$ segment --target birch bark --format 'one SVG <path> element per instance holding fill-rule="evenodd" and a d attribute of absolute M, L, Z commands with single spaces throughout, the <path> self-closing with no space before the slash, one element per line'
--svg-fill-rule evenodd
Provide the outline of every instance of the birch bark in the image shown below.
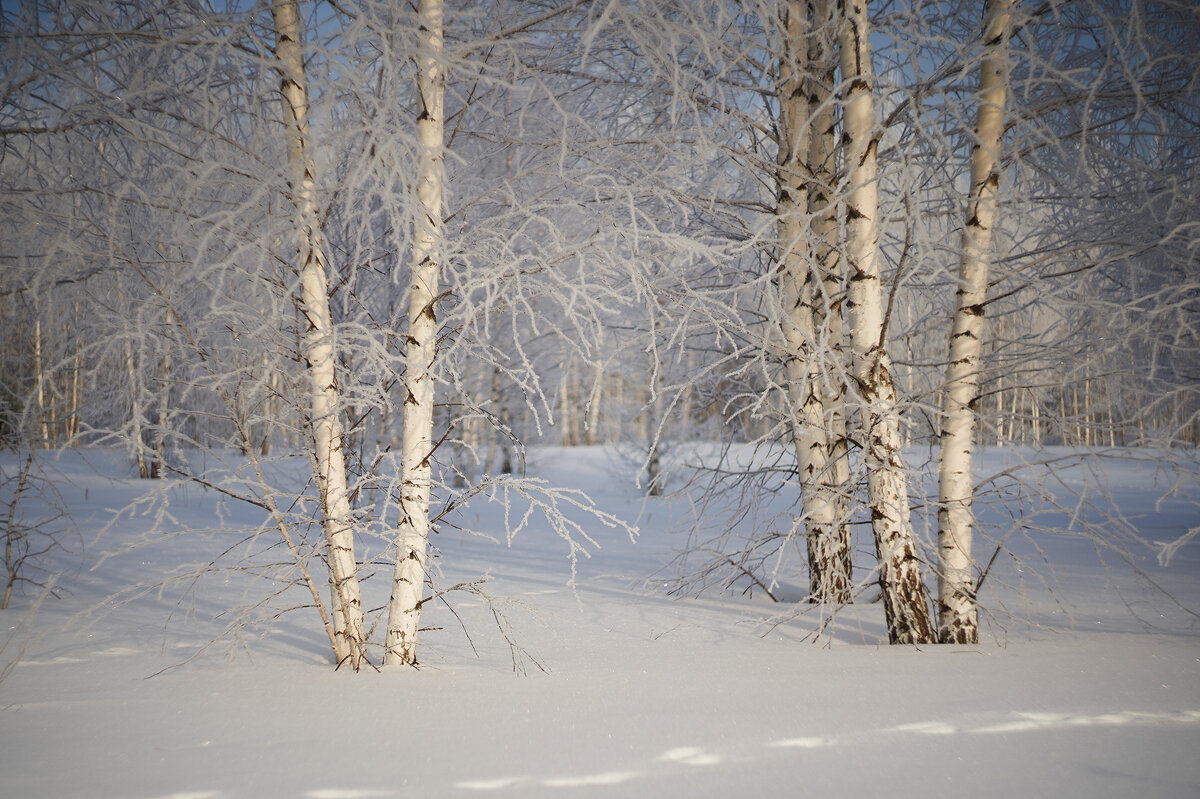
<path fill-rule="evenodd" d="M 949 359 L 942 411 L 943 421 L 939 458 L 939 527 L 938 633 L 941 643 L 975 644 L 978 640 L 978 617 L 972 555 L 973 525 L 972 498 L 973 494 L 972 467 L 984 325 L 984 314 L 999 182 L 998 163 L 1003 134 L 1007 86 L 1008 40 L 1013 0 L 987 0 L 983 34 L 985 53 L 981 66 L 975 142 L 970 161 L 970 184 L 963 235 L 956 311 L 949 343 Z"/>
<path fill-rule="evenodd" d="M 281 91 L 292 199 L 297 215 L 296 235 L 300 269 L 301 311 L 306 327 L 302 345 L 310 382 L 311 441 L 321 497 L 332 592 L 336 657 L 339 664 L 345 663 L 357 670 L 365 660 L 362 604 L 354 548 L 352 521 L 347 486 L 332 323 L 327 284 L 327 268 L 315 191 L 315 165 L 311 154 L 308 119 L 309 99 L 301 46 L 300 24 L 296 0 L 272 0 L 271 10 L 275 25 L 277 62 L 281 77 Z"/>
<path fill-rule="evenodd" d="M 48 423 L 44 388 L 46 379 L 44 369 L 41 319 L 40 314 L 35 320 L 34 347 L 34 367 L 36 382 L 36 404 L 40 434 L 40 447 L 44 449 L 50 448 L 49 427 Z M 127 340 L 125 346 L 127 367 L 130 377 L 132 404 L 135 432 L 140 430 L 136 422 L 138 413 L 136 387 L 132 370 L 132 357 L 129 344 Z M 138 455 L 141 464 L 141 453 L 139 448 Z M 140 476 L 145 477 L 145 473 Z"/>
<path fill-rule="evenodd" d="M 404 423 L 402 454 L 401 516 L 385 647 L 384 665 L 414 665 L 428 551 L 432 440 L 435 390 L 432 366 L 436 352 L 437 321 L 436 312 L 443 239 L 442 207 L 444 160 L 444 122 L 443 7 L 441 0 L 421 0 L 418 6 L 421 46 L 418 56 L 418 115 L 416 125 L 420 148 L 420 172 L 417 185 L 418 206 L 414 230 L 406 355 Z"/>
<path fill-rule="evenodd" d="M 70 414 L 67 432 L 68 440 L 71 446 L 77 447 L 80 425 L 80 377 L 82 369 L 82 340 L 77 336 L 75 340 L 75 349 L 72 362 Z M 74 325 L 78 330 L 79 310 L 79 303 L 77 299 L 74 304 L 74 312 L 73 317 Z"/>
<path fill-rule="evenodd" d="M 832 196 L 837 177 L 835 163 L 836 106 L 832 101 L 837 61 L 833 10 L 831 0 L 809 0 L 810 24 L 806 86 L 812 120 L 808 153 L 809 188 L 808 196 L 815 263 L 807 275 L 812 292 L 811 305 L 820 372 L 814 376 L 814 397 L 825 434 L 825 450 L 818 485 L 831 512 L 823 537 L 809 538 L 810 575 L 814 560 L 824 563 L 824 571 L 820 573 L 822 594 L 828 601 L 844 604 L 852 601 L 852 553 L 847 502 L 849 475 L 844 407 L 846 366 L 842 312 L 843 292 L 840 256 L 837 247 L 837 218 Z"/>
<path fill-rule="evenodd" d="M 861 394 L 861 420 L 871 516 L 889 639 L 892 644 L 932 643 L 935 639 L 911 526 L 906 469 L 902 456 L 895 390 L 885 340 L 881 277 L 878 259 L 879 215 L 873 69 L 866 0 L 845 0 L 838 5 L 841 12 L 839 38 L 842 75 L 845 86 L 843 102 L 844 154 L 847 172 L 846 215 L 846 257 L 849 274 L 848 297 L 854 378 Z"/>
<path fill-rule="evenodd" d="M 157 479 L 162 479 L 166 477 L 164 468 L 167 432 L 167 426 L 169 422 L 169 403 L 171 380 L 171 355 L 169 350 L 165 350 L 160 356 L 158 367 L 158 390 L 157 425 L 154 431 L 154 453 L 151 468 L 151 476 Z"/>
<path fill-rule="evenodd" d="M 812 158 L 819 155 L 826 142 L 814 145 L 813 138 L 823 138 L 825 132 L 814 126 L 814 114 L 825 122 L 819 81 L 812 79 L 812 57 L 821 50 L 814 42 L 825 34 L 822 12 L 814 9 L 811 26 L 805 2 L 790 2 L 785 6 L 783 24 L 785 42 L 776 77 L 776 92 L 780 106 L 778 150 L 776 172 L 778 196 L 776 208 L 777 248 L 777 283 L 782 314 L 781 325 L 786 347 L 785 366 L 793 443 L 796 450 L 806 528 L 806 546 L 810 577 L 810 601 L 843 605 L 851 600 L 850 548 L 846 528 L 838 523 L 839 509 L 831 446 L 832 418 L 828 404 L 831 357 L 837 357 L 826 322 L 822 257 L 832 248 L 822 246 L 814 211 L 826 211 L 825 205 L 814 209 L 810 190 L 816 182 Z M 821 231 L 826 233 L 828 214 L 821 219 Z"/>
<path fill-rule="evenodd" d="M 129 388 L 131 421 L 131 436 L 134 446 L 134 452 L 140 479 L 148 479 L 150 475 L 144 444 L 143 415 L 141 403 L 141 387 L 138 380 L 139 368 L 134 355 L 131 334 L 127 334 L 124 340 L 124 364 Z M 38 374 L 38 405 L 43 427 L 43 446 L 48 448 L 50 443 L 48 438 L 42 392 L 43 379 L 41 361 L 40 320 L 37 327 L 36 358 Z M 132 309 L 126 308 L 126 318 L 132 317 Z M 118 276 L 118 291 L 121 292 L 121 283 Z"/>

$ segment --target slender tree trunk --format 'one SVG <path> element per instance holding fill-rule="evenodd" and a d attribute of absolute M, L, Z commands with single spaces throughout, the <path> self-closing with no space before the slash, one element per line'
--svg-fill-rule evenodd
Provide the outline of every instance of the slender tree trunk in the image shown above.
<path fill-rule="evenodd" d="M 1079 413 L 1079 384 L 1077 383 L 1070 388 L 1070 399 L 1072 399 L 1072 404 L 1070 404 L 1070 412 L 1075 416 L 1075 446 L 1080 446 L 1084 445 L 1084 423 Z"/>
<path fill-rule="evenodd" d="M 150 478 L 150 472 L 145 453 L 145 448 L 143 438 L 143 424 L 140 391 L 137 376 L 137 369 L 133 352 L 132 344 L 127 338 L 124 344 L 125 366 L 130 391 L 132 435 L 134 450 L 140 478 L 145 479 Z"/>
<path fill-rule="evenodd" d="M 1090 367 L 1085 366 L 1085 375 L 1083 395 L 1084 409 L 1085 446 L 1091 447 L 1099 444 L 1099 414 L 1093 410 L 1095 405 L 1095 399 L 1090 374 Z"/>
<path fill-rule="evenodd" d="M 995 444 L 998 449 L 1003 446 L 1004 422 L 1003 387 L 1003 374 L 997 376 L 996 385 L 996 411 Z"/>
<path fill-rule="evenodd" d="M 1117 445 L 1117 420 L 1112 401 L 1110 398 L 1107 408 L 1109 440 L 1109 446 L 1115 448 Z"/>
<path fill-rule="evenodd" d="M 816 487 L 824 467 L 824 427 L 815 383 L 819 378 L 820 365 L 814 355 L 816 334 L 812 311 L 812 292 L 808 277 L 813 256 L 809 228 L 808 190 L 809 180 L 807 159 L 811 132 L 808 96 L 805 83 L 808 25 L 805 2 L 789 2 L 784 5 L 781 22 L 785 35 L 785 48 L 779 62 L 775 88 L 780 110 L 778 127 L 776 227 L 777 245 L 776 263 L 782 331 L 786 346 L 785 357 L 786 396 L 799 472 L 806 525 L 811 591 L 813 601 L 824 601 L 823 577 L 826 561 L 814 555 L 821 550 L 817 539 L 823 537 L 829 509 Z"/>
<path fill-rule="evenodd" d="M 67 430 L 68 440 L 72 446 L 78 446 L 78 438 L 80 423 L 79 414 L 80 402 L 80 376 L 82 368 L 82 344 L 78 333 L 79 303 L 76 299 L 74 306 L 75 349 L 72 363 L 71 386 L 71 408 Z"/>
<path fill-rule="evenodd" d="M 692 430 L 695 422 L 695 385 L 693 378 L 697 371 L 699 365 L 695 351 L 688 349 L 685 361 L 686 365 L 687 384 L 684 386 L 678 414 L 678 426 L 675 438 L 680 441 L 688 441 L 694 434 Z"/>
<path fill-rule="evenodd" d="M 506 430 L 508 423 L 508 415 L 501 384 L 501 372 L 498 366 L 493 365 L 490 370 L 490 388 L 491 404 L 494 409 L 495 421 L 487 432 L 488 442 L 486 461 L 486 474 L 490 475 L 495 473 L 508 474 L 512 471 L 511 458 L 509 454 L 510 444 Z"/>
<path fill-rule="evenodd" d="M 412 273 L 407 335 L 405 380 L 408 398 L 405 404 L 402 459 L 401 511 L 397 559 L 394 572 L 385 649 L 385 664 L 417 664 L 417 639 L 428 548 L 433 416 L 435 392 L 432 369 L 435 353 L 437 331 L 436 308 L 443 244 L 442 208 L 444 160 L 444 128 L 443 5 L 441 0 L 420 0 L 418 7 L 422 42 L 417 57 L 418 104 L 417 131 L 420 148 L 420 173 L 417 185 L 418 212 L 414 227 Z"/>
<path fill-rule="evenodd" d="M 154 452 L 151 470 L 151 476 L 161 480 L 164 476 L 164 466 L 169 413 L 171 355 L 169 350 L 160 355 L 158 373 L 157 423 L 154 432 Z"/>
<path fill-rule="evenodd" d="M 1146 415 L 1140 411 L 1136 412 L 1137 424 L 1137 443 L 1140 447 L 1146 440 Z M 1141 391 L 1136 389 L 1135 397 L 1140 398 Z M 1141 407 L 1140 403 L 1134 407 Z"/>
<path fill-rule="evenodd" d="M 866 0 L 843 0 L 840 32 L 840 58 L 845 89 L 843 104 L 844 143 L 848 185 L 845 201 L 851 340 L 854 357 L 854 378 L 861 394 L 861 420 L 871 516 L 880 573 L 880 583 L 891 644 L 934 642 L 935 638 L 910 518 L 906 467 L 902 457 L 895 392 L 885 340 L 881 276 L 878 258 L 879 217 L 877 151 L 878 141 L 874 115 L 874 82 Z"/>
<path fill-rule="evenodd" d="M 476 482 L 482 441 L 481 419 L 477 411 L 479 404 L 474 399 L 483 396 L 489 375 L 485 370 L 485 366 L 468 363 L 464 368 L 465 373 L 464 390 L 460 392 L 461 403 L 465 416 L 460 423 L 461 431 L 461 447 L 456 448 L 460 454 L 456 457 L 457 465 L 457 478 L 463 481 L 462 487 Z"/>
<path fill-rule="evenodd" d="M 824 595 L 829 601 L 845 604 L 852 601 L 852 554 L 847 497 L 849 466 L 845 417 L 845 396 L 846 352 L 842 314 L 843 285 L 841 260 L 837 245 L 837 208 L 832 198 L 836 181 L 836 109 L 832 96 L 837 66 L 835 17 L 831 0 L 810 0 L 810 28 L 806 87 L 813 121 L 810 134 L 808 157 L 810 184 L 808 195 L 812 235 L 816 259 L 808 277 L 812 295 L 811 305 L 821 365 L 814 384 L 825 434 L 824 466 L 820 473 L 819 488 L 832 511 L 817 553 L 812 548 L 814 537 L 809 537 L 810 576 L 813 558 L 825 564 Z"/>
<path fill-rule="evenodd" d="M 615 400 L 609 405 L 616 410 L 610 414 L 609 441 L 621 442 L 625 441 L 625 378 L 619 373 L 613 376 L 614 383 L 612 393 Z"/>
<path fill-rule="evenodd" d="M 1068 418 L 1066 408 L 1066 390 L 1065 386 L 1061 386 L 1056 389 L 1058 391 L 1060 411 L 1057 421 L 1057 425 L 1060 429 L 1059 433 L 1060 439 L 1060 443 L 1065 446 L 1069 444 L 1068 439 Z"/>
<path fill-rule="evenodd" d="M 1026 391 L 1022 388 L 1016 388 L 1013 393 L 1013 401 L 1012 414 L 1010 418 L 1010 446 L 1024 445 L 1026 441 L 1026 418 L 1024 414 L 1024 406 Z"/>
<path fill-rule="evenodd" d="M 978 615 L 972 544 L 974 526 L 972 460 L 976 427 L 986 296 L 996 214 L 1007 83 L 1007 45 L 1013 0 L 987 0 L 983 29 L 984 57 L 981 66 L 975 143 L 971 155 L 971 181 L 967 203 L 957 297 L 957 308 L 949 343 L 949 360 L 942 412 L 943 417 L 939 461 L 939 530 L 938 633 L 941 643 L 975 644 L 978 639 Z M 1014 387 L 1014 414 L 1018 393 Z"/>
<path fill-rule="evenodd" d="M 265 410 L 266 423 L 262 439 L 259 448 L 260 455 L 266 457 L 270 451 L 270 442 L 271 430 L 280 423 L 280 404 L 278 398 L 280 389 L 278 372 L 271 364 L 267 351 L 263 350 L 262 363 L 263 372 L 267 377 L 267 384 L 268 396 L 264 406 Z"/>
<path fill-rule="evenodd" d="M 45 397 L 45 380 L 43 350 L 42 326 L 39 313 L 35 321 L 34 364 L 36 383 L 36 400 L 41 448 L 50 448 L 49 430 Z M 128 342 L 126 346 L 127 360 L 130 359 Z"/>
<path fill-rule="evenodd" d="M 665 490 L 661 459 L 664 443 L 662 436 L 664 425 L 664 398 L 662 365 L 660 364 L 654 369 L 650 390 L 651 394 L 646 412 L 648 418 L 647 425 L 648 438 L 647 439 L 648 455 L 646 467 L 647 473 L 647 493 L 651 496 L 664 496 Z"/>
<path fill-rule="evenodd" d="M 642 417 L 644 424 L 644 432 L 643 439 L 646 447 L 647 457 L 645 465 L 647 494 L 651 496 L 662 496 L 665 490 L 661 459 L 664 443 L 662 434 L 665 426 L 664 388 L 667 351 L 659 346 L 663 338 L 663 323 L 660 315 L 656 310 L 651 323 L 651 330 L 654 347 L 650 353 L 649 375 L 645 385 L 646 400 Z"/>
<path fill-rule="evenodd" d="M 593 445 L 599 443 L 599 436 L 600 413 L 601 404 L 604 399 L 603 393 L 604 375 L 603 364 L 596 364 L 589 399 L 586 410 L 586 444 Z"/>
<path fill-rule="evenodd" d="M 837 367 L 830 362 L 838 350 L 830 335 L 821 259 L 833 250 L 828 241 L 819 241 L 813 213 L 821 213 L 821 232 L 829 232 L 828 193 L 815 185 L 814 158 L 825 164 L 826 131 L 819 123 L 832 124 L 822 112 L 814 129 L 811 117 L 822 97 L 820 81 L 813 78 L 810 58 L 823 50 L 816 44 L 810 47 L 809 40 L 826 36 L 824 15 L 814 10 L 811 27 L 805 2 L 789 2 L 785 9 L 786 50 L 779 62 L 776 91 L 780 103 L 779 142 L 776 172 L 778 195 L 776 210 L 778 281 L 782 314 L 782 330 L 786 345 L 785 366 L 793 443 L 797 456 L 806 528 L 806 545 L 810 577 L 810 601 L 843 605 L 851 599 L 849 544 L 845 527 L 839 524 L 839 506 L 833 472 L 829 399 L 836 399 L 827 388 Z M 825 202 L 818 209 L 811 208 L 810 186 Z"/>
<path fill-rule="evenodd" d="M 574 421 L 573 404 L 571 398 L 571 368 L 573 357 L 567 356 L 563 361 L 560 391 L 560 405 L 559 424 L 561 428 L 561 437 L 562 445 L 568 447 L 577 443 L 573 436 L 575 426 Z"/>
<path fill-rule="evenodd" d="M 1042 445 L 1042 441 L 1040 417 L 1040 402 L 1036 393 L 1031 393 L 1032 429 L 1033 440 L 1034 446 L 1040 449 Z"/>
<path fill-rule="evenodd" d="M 650 429 L 650 415 L 649 410 L 650 394 L 650 390 L 642 385 L 635 386 L 634 392 L 639 408 L 638 414 L 636 418 L 636 434 L 639 441 L 644 442 L 649 442 L 651 434 Z"/>
<path fill-rule="evenodd" d="M 584 442 L 584 429 L 586 425 L 586 409 L 582 404 L 584 393 L 582 371 L 577 357 L 573 355 L 571 359 L 572 364 L 571 373 L 572 378 L 568 383 L 568 394 L 571 399 L 570 428 L 571 446 L 578 446 Z"/>
<path fill-rule="evenodd" d="M 280 74 L 288 159 L 292 177 L 290 188 L 298 219 L 296 235 L 300 266 L 301 306 L 305 327 L 302 349 L 309 376 L 312 442 L 322 505 L 331 583 L 337 660 L 357 670 L 366 658 L 362 607 L 354 548 L 353 529 L 347 484 L 332 321 L 327 285 L 327 268 L 315 191 L 315 165 L 310 151 L 308 118 L 309 100 L 301 46 L 300 25 L 296 0 L 272 0 L 271 9 L 276 29 L 276 53 Z"/>

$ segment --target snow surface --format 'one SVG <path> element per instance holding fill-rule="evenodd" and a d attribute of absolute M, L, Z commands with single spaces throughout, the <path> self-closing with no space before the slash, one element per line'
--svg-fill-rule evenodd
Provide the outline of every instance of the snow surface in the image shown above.
<path fill-rule="evenodd" d="M 879 605 L 865 600 L 841 613 L 827 635 L 813 636 L 819 621 L 812 613 L 775 627 L 763 621 L 794 609 L 736 592 L 678 599 L 664 591 L 690 505 L 686 498 L 643 499 L 610 449 L 546 449 L 534 451 L 530 473 L 587 490 L 602 509 L 638 525 L 639 537 L 576 517 L 600 546 L 579 561 L 573 589 L 566 545 L 548 526 L 535 524 L 505 545 L 499 507 L 479 499 L 461 513 L 460 523 L 498 532 L 499 544 L 447 529 L 437 539 L 445 586 L 487 574 L 493 605 L 461 591 L 426 606 L 420 668 L 334 672 L 315 610 L 275 613 L 307 600 L 301 588 L 271 596 L 271 577 L 226 570 L 154 586 L 217 558 L 260 522 L 261 512 L 194 485 L 171 489 L 167 506 L 147 503 L 110 521 L 146 489 L 119 452 L 64 453 L 45 465 L 78 527 L 54 562 L 62 597 L 43 598 L 26 589 L 3 614 L 0 695 L 0 797 L 218 797 L 589 796 L 1200 797 L 1200 624 L 1187 609 L 1200 607 L 1200 545 L 1184 546 L 1165 569 L 1135 537 L 1125 542 L 1142 577 L 1123 559 L 1079 534 L 1091 503 L 1109 502 L 1146 541 L 1170 541 L 1195 525 L 1200 486 L 1185 484 L 1176 498 L 1159 504 L 1164 476 L 1154 463 L 1109 459 L 1098 472 L 1112 488 L 1036 523 L 1059 532 L 1011 535 L 986 584 L 983 600 L 992 610 L 985 643 L 971 647 L 888 647 Z M 1081 493 L 1089 470 L 1063 467 L 1032 482 L 1054 482 L 1068 499 Z M 493 607 L 509 624 L 525 676 L 513 672 L 513 651 L 496 626 Z M 383 568 L 364 588 L 377 607 L 386 601 L 387 573 Z M 990 451 L 980 473 L 998 470 L 1020 453 Z M 265 536 L 252 559 L 284 562 Z M 998 522 L 1015 504 L 984 508 Z"/>

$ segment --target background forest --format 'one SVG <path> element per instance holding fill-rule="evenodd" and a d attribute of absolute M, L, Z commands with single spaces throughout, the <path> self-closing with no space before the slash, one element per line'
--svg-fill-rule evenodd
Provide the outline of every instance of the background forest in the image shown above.
<path fill-rule="evenodd" d="M 421 605 L 451 589 L 480 592 L 478 584 L 443 581 L 428 560 L 430 530 L 471 525 L 454 513 L 475 496 L 502 503 L 505 529 L 479 530 L 502 540 L 543 514 L 574 559 L 592 544 L 593 529 L 625 525 L 580 490 L 526 475 L 527 446 L 609 445 L 629 480 L 652 495 L 700 488 L 669 588 L 759 593 L 827 616 L 879 589 L 892 643 L 977 640 L 976 597 L 1003 535 L 975 521 L 980 505 L 1006 507 L 1010 521 L 1047 496 L 1028 463 L 1070 465 L 1108 449 L 1161 464 L 1164 498 L 1195 481 L 1200 415 L 1200 14 L 1190 1 L 1078 0 L 960 2 L 783 0 L 424 0 L 32 1 L 4 5 L 0 25 L 0 207 L 0 442 L 10 450 L 119 447 L 150 487 L 138 508 L 170 525 L 169 487 L 186 481 L 260 509 L 254 540 L 285 554 L 270 576 L 305 588 L 339 664 L 414 663 Z M 1023 461 L 972 479 L 972 454 L 979 447 L 1021 447 Z M 362 598 L 359 578 L 378 569 L 392 576 L 387 611 Z M 3 475 L 11 514 L 37 465 Z M 1121 547 L 1106 519 L 1074 518 L 1108 547 Z M 935 486 L 913 476 L 925 461 L 940 466 Z M 1165 557 L 1200 529 L 1173 531 Z M 235 549 L 214 568 L 247 568 Z"/>

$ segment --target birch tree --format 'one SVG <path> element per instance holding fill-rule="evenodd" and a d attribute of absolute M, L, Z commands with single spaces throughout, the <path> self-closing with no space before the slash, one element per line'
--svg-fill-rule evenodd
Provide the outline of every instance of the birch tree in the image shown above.
<path fill-rule="evenodd" d="M 290 184 L 297 217 L 296 237 L 301 293 L 301 311 L 305 321 L 304 356 L 310 380 L 311 436 L 318 485 L 320 492 L 332 589 L 336 658 L 356 671 L 365 660 L 362 602 L 354 550 L 353 523 L 349 501 L 338 390 L 334 333 L 327 284 L 327 263 L 322 240 L 319 209 L 314 192 L 316 169 L 309 142 L 309 97 L 305 72 L 297 0 L 273 0 L 271 10 L 275 25 L 275 50 L 279 65 Z"/>
<path fill-rule="evenodd" d="M 809 140 L 810 207 L 815 269 L 810 270 L 809 281 L 813 293 L 812 309 L 815 329 L 824 335 L 818 337 L 817 350 L 823 357 L 824 368 L 816 381 L 821 423 L 825 431 L 825 451 L 823 468 L 817 479 L 827 500 L 834 508 L 834 527 L 827 532 L 829 547 L 816 552 L 809 548 L 810 591 L 813 574 L 821 574 L 821 586 L 834 586 L 830 597 L 839 602 L 849 601 L 853 584 L 849 497 L 852 492 L 847 433 L 847 375 L 849 367 L 844 325 L 845 285 L 842 254 L 838 239 L 838 204 L 833 200 L 840 178 L 837 166 L 837 108 L 834 91 L 838 61 L 834 3 L 829 0 L 816 0 L 809 5 L 814 34 L 809 45 L 807 69 L 813 128 Z M 844 579 L 846 588 L 838 592 L 837 583 Z M 832 576 L 825 578 L 822 567 Z"/>
<path fill-rule="evenodd" d="M 888 356 L 878 246 L 880 226 L 877 157 L 880 133 L 876 123 L 874 99 L 875 84 L 866 0 L 847 0 L 840 8 L 842 14 L 839 41 L 843 86 L 843 126 L 847 189 L 845 193 L 849 316 L 854 363 L 852 375 L 862 402 L 859 411 L 868 486 L 868 502 L 875 542 L 888 635 L 892 643 L 931 643 L 936 640 L 921 575 L 919 556 L 911 527 L 907 471 L 902 454 L 891 362 Z"/>
<path fill-rule="evenodd" d="M 847 405 L 858 406 L 862 433 L 856 437 L 869 450 L 862 468 L 868 487 L 891 641 L 933 640 L 916 545 L 909 517 L 906 467 L 901 456 L 896 392 L 887 351 L 879 245 L 878 127 L 874 112 L 874 84 L 865 5 L 834 14 L 830 4 L 764 3 L 749 11 L 713 3 L 686 14 L 670 3 L 663 16 L 677 36 L 664 39 L 679 50 L 673 59 L 647 43 L 646 50 L 688 72 L 683 77 L 662 66 L 672 104 L 694 103 L 701 122 L 687 132 L 701 142 L 711 136 L 727 143 L 713 155 L 715 184 L 697 188 L 691 212 L 705 221 L 725 252 L 713 246 L 705 255 L 726 264 L 688 304 L 689 313 L 729 335 L 730 354 L 725 362 L 728 439 L 748 440 L 765 452 L 784 435 L 795 455 L 800 501 L 793 516 L 766 524 L 757 521 L 743 540 L 725 531 L 694 545 L 697 552 L 713 553 L 695 580 L 705 586 L 718 575 L 723 588 L 743 580 L 773 596 L 789 546 L 803 537 L 809 558 L 809 598 L 839 605 L 852 597 L 849 530 L 851 485 L 843 426 Z M 769 454 L 763 466 L 726 465 L 714 479 L 713 496 L 730 496 L 724 482 L 740 481 L 746 504 L 760 506 L 762 493 L 780 490 L 769 482 L 789 467 Z M 852 358 L 843 347 L 842 311 L 848 311 L 853 335 Z M 766 292 L 754 260 L 770 262 L 772 290 Z M 840 93 L 835 94 L 835 69 L 841 63 Z M 850 276 L 848 296 L 843 286 L 842 268 Z M 779 326 L 773 333 L 760 326 L 767 320 Z M 775 196 L 768 199 L 757 192 L 765 185 Z M 749 513 L 742 505 L 731 516 Z M 729 176 L 745 176 L 744 185 Z"/>
<path fill-rule="evenodd" d="M 416 646 L 428 554 L 429 516 L 435 389 L 432 367 L 436 352 L 438 330 L 436 314 L 442 245 L 442 207 L 444 126 L 443 6 L 441 0 L 420 0 L 418 7 L 419 41 L 417 59 L 418 113 L 416 121 L 418 141 L 417 207 L 412 248 L 412 274 L 405 343 L 406 354 L 403 446 L 400 479 L 401 502 L 398 545 L 389 610 L 384 665 L 417 664 Z"/>
<path fill-rule="evenodd" d="M 784 358 L 788 404 L 795 417 L 791 425 L 801 484 L 811 601 L 836 605 L 852 602 L 852 567 L 849 529 L 843 494 L 847 477 L 844 458 L 839 456 L 845 437 L 839 435 L 841 416 L 842 335 L 835 234 L 836 217 L 829 199 L 834 182 L 830 167 L 835 108 L 831 94 L 833 55 L 832 20 L 827 2 L 790 2 L 784 7 L 781 27 L 784 41 L 777 72 L 776 89 L 779 106 L 777 159 L 779 264 L 783 335 L 787 348 Z"/>
<path fill-rule="evenodd" d="M 973 494 L 972 456 L 975 437 L 988 276 L 996 218 L 1007 85 L 1007 51 L 1013 0 L 989 0 L 985 5 L 982 42 L 985 51 L 981 62 L 975 139 L 970 158 L 970 181 L 962 243 L 962 254 L 943 402 L 939 465 L 938 545 L 939 555 L 938 590 L 938 639 L 943 643 L 975 644 L 978 639 L 978 615 L 976 606 L 975 565 L 972 558 Z"/>

